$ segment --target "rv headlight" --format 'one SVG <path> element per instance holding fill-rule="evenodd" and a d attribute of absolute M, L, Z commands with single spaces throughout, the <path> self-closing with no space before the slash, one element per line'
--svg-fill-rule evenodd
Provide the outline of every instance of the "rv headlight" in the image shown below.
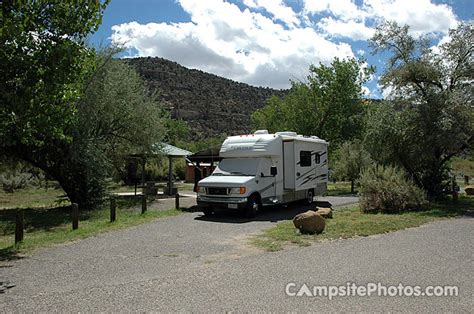
<path fill-rule="evenodd" d="M 202 194 L 206 194 L 206 189 L 203 187 L 198 185 L 196 189 L 196 192 Z"/>

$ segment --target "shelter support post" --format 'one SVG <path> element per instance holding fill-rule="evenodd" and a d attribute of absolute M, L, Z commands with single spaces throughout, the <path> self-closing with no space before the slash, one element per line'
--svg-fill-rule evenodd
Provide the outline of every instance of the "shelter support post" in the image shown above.
<path fill-rule="evenodd" d="M 168 178 L 168 195 L 172 195 L 173 180 L 172 165 L 172 157 L 170 156 L 168 157 L 169 161 Z"/>

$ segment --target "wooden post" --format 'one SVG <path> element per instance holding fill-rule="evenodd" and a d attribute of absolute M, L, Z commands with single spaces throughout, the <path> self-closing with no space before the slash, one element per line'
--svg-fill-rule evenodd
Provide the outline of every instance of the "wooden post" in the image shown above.
<path fill-rule="evenodd" d="M 78 204 L 76 203 L 72 203 L 71 207 L 72 209 L 72 229 L 74 230 L 78 229 L 79 219 L 79 213 Z"/>
<path fill-rule="evenodd" d="M 175 196 L 175 208 L 178 209 L 180 208 L 179 199 L 179 193 L 176 193 Z"/>
<path fill-rule="evenodd" d="M 456 180 L 456 176 L 453 176 L 452 181 L 452 196 L 454 201 L 457 201 L 458 199 L 458 194 Z"/>
<path fill-rule="evenodd" d="M 469 185 L 469 176 L 467 175 L 464 176 L 464 181 L 465 185 Z"/>
<path fill-rule="evenodd" d="M 110 199 L 110 222 L 114 222 L 116 219 L 116 201 L 114 196 L 113 195 Z"/>
<path fill-rule="evenodd" d="M 24 213 L 23 209 L 17 209 L 16 214 L 16 219 L 15 238 L 15 244 L 20 242 L 23 241 L 24 237 Z"/>
<path fill-rule="evenodd" d="M 145 194 L 145 169 L 146 159 L 144 155 L 142 158 L 142 172 L 141 179 L 142 193 Z"/>
<path fill-rule="evenodd" d="M 142 193 L 141 197 L 142 205 L 142 214 L 144 214 L 146 212 L 147 208 L 147 202 L 145 193 Z"/>

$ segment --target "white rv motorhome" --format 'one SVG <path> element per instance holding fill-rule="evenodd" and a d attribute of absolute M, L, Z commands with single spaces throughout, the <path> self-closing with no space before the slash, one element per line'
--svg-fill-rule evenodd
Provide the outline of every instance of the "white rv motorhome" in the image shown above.
<path fill-rule="evenodd" d="M 254 217 L 261 206 L 287 203 L 298 200 L 305 200 L 311 204 L 315 195 L 320 195 L 326 191 L 328 176 L 328 165 L 327 142 L 315 136 L 305 137 L 294 132 L 278 132 L 270 135 L 267 130 L 259 130 L 253 134 L 228 137 L 221 146 L 220 155 L 223 159 L 210 176 L 198 182 L 197 195 L 197 202 L 206 216 L 212 214 L 216 208 L 225 208 L 242 210 L 247 217 Z"/>

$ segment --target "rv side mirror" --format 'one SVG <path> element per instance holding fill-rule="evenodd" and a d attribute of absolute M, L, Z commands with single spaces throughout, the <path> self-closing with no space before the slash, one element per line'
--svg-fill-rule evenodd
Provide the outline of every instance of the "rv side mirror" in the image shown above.
<path fill-rule="evenodd" d="M 272 176 L 276 176 L 277 174 L 277 167 L 273 166 L 270 168 L 270 172 Z"/>

